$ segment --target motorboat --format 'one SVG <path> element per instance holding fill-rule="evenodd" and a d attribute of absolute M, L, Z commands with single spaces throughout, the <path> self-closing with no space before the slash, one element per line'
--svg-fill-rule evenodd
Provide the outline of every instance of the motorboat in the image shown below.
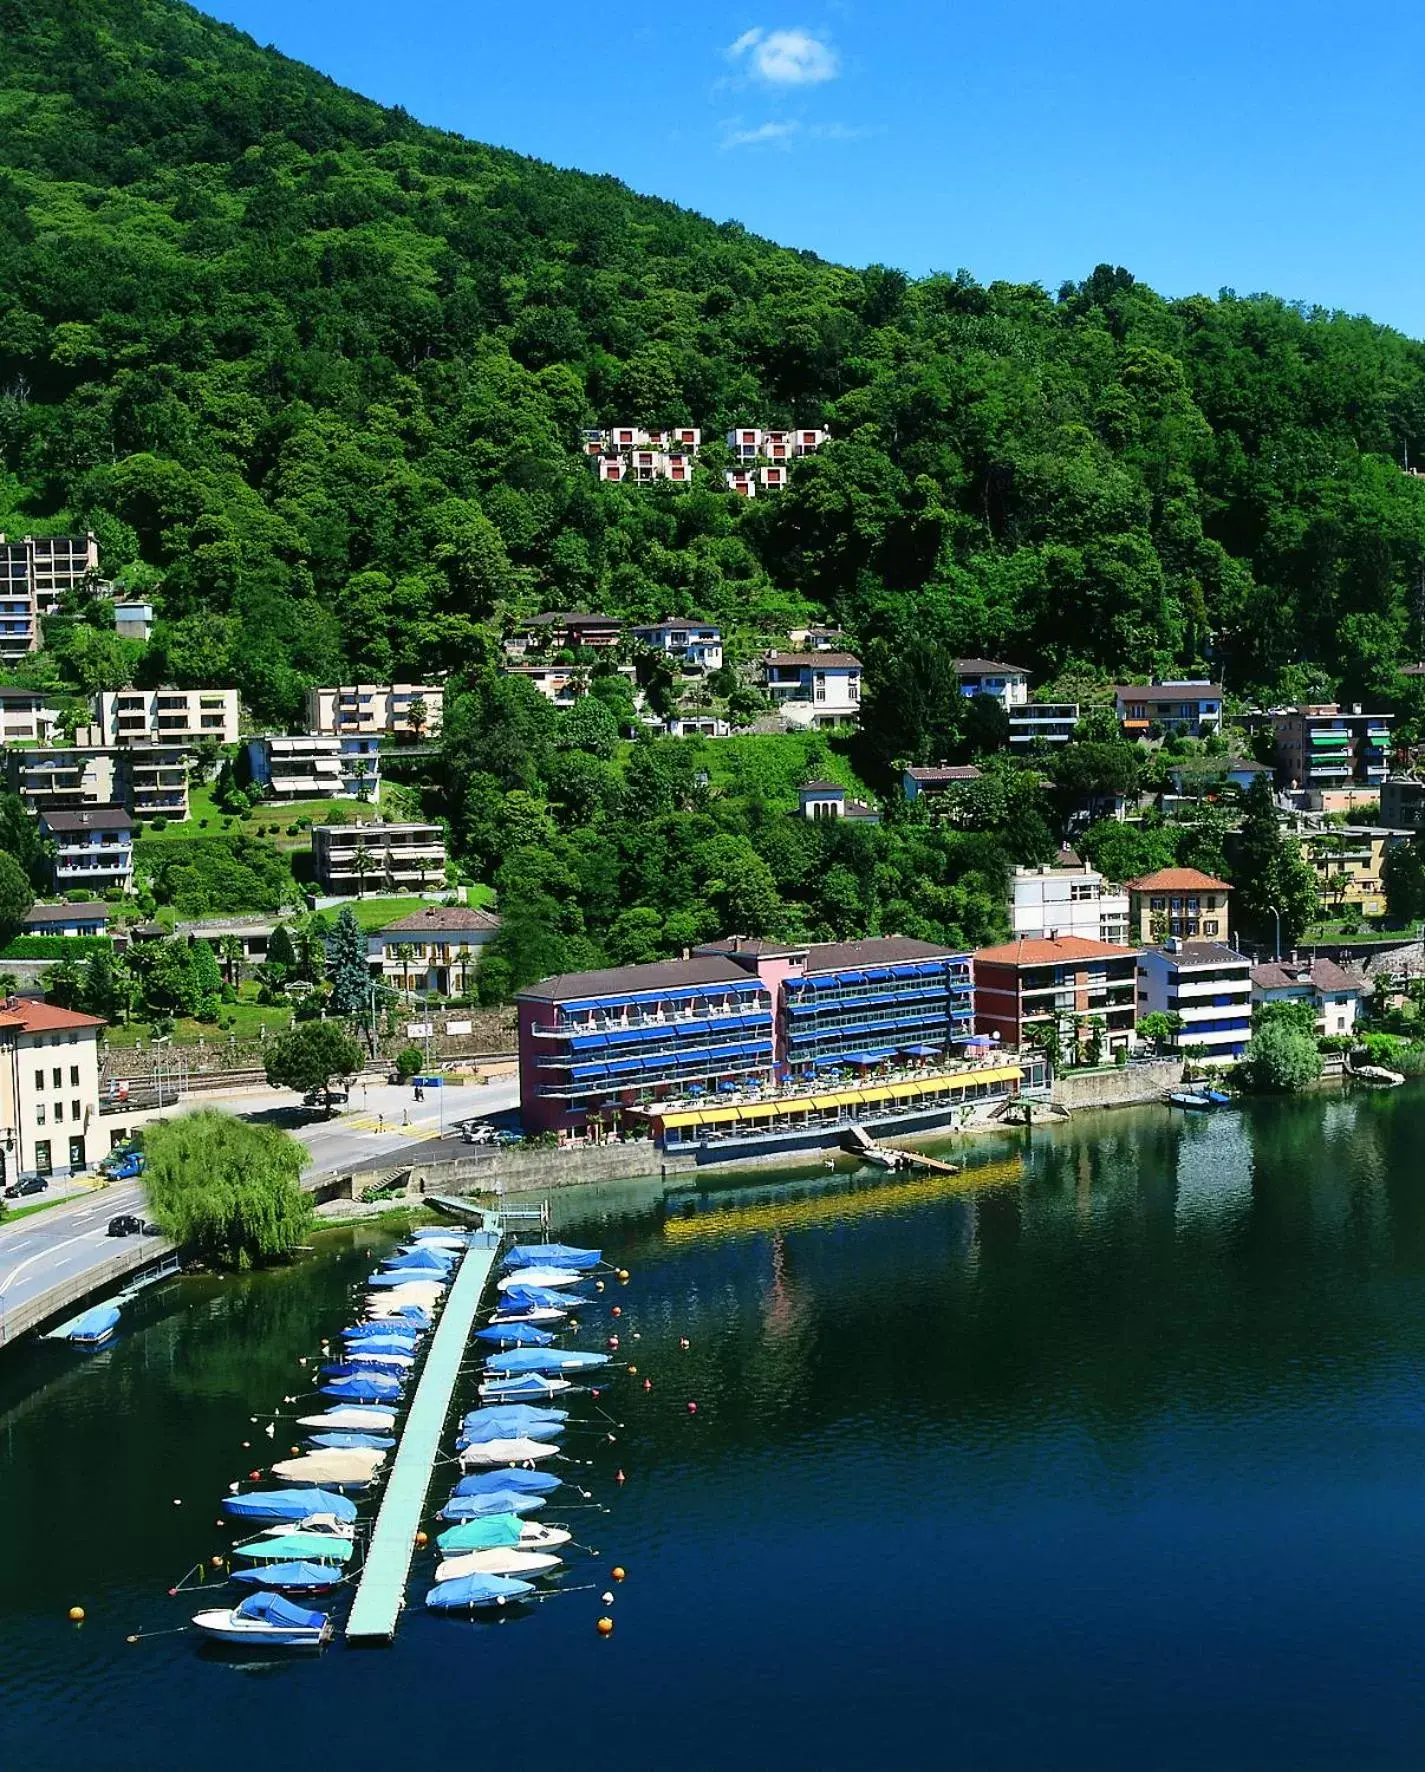
<path fill-rule="evenodd" d="M 436 1226 L 417 1228 L 412 1234 L 410 1239 L 412 1243 L 458 1252 L 469 1248 L 469 1235 Z"/>
<path fill-rule="evenodd" d="M 318 1413 L 297 1418 L 298 1425 L 328 1431 L 378 1432 L 394 1427 L 397 1418 L 394 1410 L 379 1407 L 355 1405 L 339 1405 Z"/>
<path fill-rule="evenodd" d="M 401 1380 L 392 1375 L 373 1371 L 331 1379 L 319 1387 L 322 1395 L 350 1402 L 387 1402 L 401 1399 L 403 1389 Z"/>
<path fill-rule="evenodd" d="M 514 1438 L 502 1438 L 473 1442 L 464 1446 L 459 1454 L 462 1467 L 469 1468 L 530 1463 L 563 1455 L 558 1445 L 523 1436 Z"/>
<path fill-rule="evenodd" d="M 428 1315 L 438 1307 L 445 1289 L 444 1284 L 422 1279 L 407 1279 L 399 1285 L 386 1289 L 377 1288 L 368 1293 L 366 1301 L 366 1312 L 369 1317 L 377 1314 L 385 1308 L 415 1306 Z"/>
<path fill-rule="evenodd" d="M 437 1298 L 447 1287 L 448 1281 L 443 1273 L 437 1273 L 422 1267 L 402 1267 L 390 1269 L 379 1269 L 367 1277 L 366 1285 L 379 1290 L 394 1290 L 415 1287 L 433 1290 Z"/>
<path fill-rule="evenodd" d="M 556 1441 L 565 1430 L 562 1423 L 534 1422 L 524 1427 L 508 1424 L 477 1424 L 472 1427 L 462 1427 L 457 1440 L 457 1451 L 511 1439 L 526 1438 L 533 1441 L 544 1442 Z"/>
<path fill-rule="evenodd" d="M 472 1575 L 493 1575 L 525 1579 L 550 1573 L 562 1566 L 563 1559 L 556 1554 L 507 1548 L 494 1548 L 464 1553 L 456 1557 L 443 1560 L 436 1568 L 436 1579 L 438 1583 Z"/>
<path fill-rule="evenodd" d="M 457 1263 L 456 1255 L 428 1246 L 402 1249 L 382 1260 L 381 1271 L 414 1271 L 429 1272 L 434 1276 L 447 1277 Z"/>
<path fill-rule="evenodd" d="M 587 1295 L 564 1291 L 548 1287 L 523 1284 L 523 1273 L 508 1277 L 513 1283 L 503 1291 L 503 1296 L 497 1303 L 497 1311 L 503 1313 L 534 1308 L 550 1308 L 568 1312 L 574 1308 L 585 1306 L 591 1302 Z"/>
<path fill-rule="evenodd" d="M 1176 1089 L 1168 1092 L 1166 1099 L 1169 1104 L 1185 1110 L 1205 1111 L 1210 1109 L 1212 1104 L 1207 1095 L 1201 1091 L 1189 1089 Z"/>
<path fill-rule="evenodd" d="M 542 1347 L 551 1345 L 554 1339 L 552 1334 L 532 1323 L 520 1322 L 493 1322 L 476 1331 L 474 1339 L 500 1348 L 531 1347 Z"/>
<path fill-rule="evenodd" d="M 546 1497 L 505 1490 L 486 1495 L 450 1496 L 439 1516 L 446 1521 L 459 1522 L 490 1515 L 521 1514 L 537 1511 L 546 1505 Z"/>
<path fill-rule="evenodd" d="M 1229 1092 L 1217 1088 L 1207 1087 L 1201 1090 L 1213 1107 L 1218 1107 L 1231 1105 L 1233 1098 Z"/>
<path fill-rule="evenodd" d="M 99 1347 L 112 1339 L 120 1319 L 121 1312 L 118 1305 L 110 1303 L 96 1306 L 85 1312 L 68 1324 L 63 1332 L 65 1340 L 76 1346 L 92 1348 Z"/>
<path fill-rule="evenodd" d="M 306 1435 L 308 1443 L 313 1446 L 331 1450 L 366 1449 L 386 1451 L 393 1449 L 397 1443 L 395 1435 L 382 1435 L 359 1432 L 339 1431 Z"/>
<path fill-rule="evenodd" d="M 405 1327 L 425 1333 L 431 1328 L 433 1320 L 427 1307 L 419 1301 L 394 1298 L 388 1293 L 367 1300 L 365 1323 L 372 1327 L 379 1327 L 384 1331 L 392 1326 Z"/>
<path fill-rule="evenodd" d="M 569 1379 L 527 1373 L 514 1376 L 489 1378 L 479 1385 L 478 1392 L 481 1397 L 506 1401 L 530 1400 L 550 1397 L 572 1388 Z"/>
<path fill-rule="evenodd" d="M 321 1372 L 333 1376 L 355 1376 L 364 1371 L 386 1371 L 397 1377 L 406 1373 L 415 1365 L 414 1355 L 404 1353 L 366 1352 L 366 1344 L 359 1343 L 346 1351 L 342 1360 L 322 1365 Z"/>
<path fill-rule="evenodd" d="M 405 1332 L 379 1324 L 366 1326 L 366 1332 L 362 1333 L 351 1330 L 344 1331 L 342 1339 L 346 1358 L 363 1358 L 376 1355 L 395 1355 L 413 1358 L 420 1346 L 420 1337 L 415 1331 Z"/>
<path fill-rule="evenodd" d="M 204 1611 L 192 1616 L 193 1625 L 207 1636 L 230 1643 L 277 1648 L 319 1649 L 332 1635 L 329 1615 L 307 1610 L 277 1593 L 263 1591 L 247 1597 L 234 1608 Z"/>
<path fill-rule="evenodd" d="M 344 1579 L 341 1569 L 318 1561 L 293 1560 L 284 1562 L 268 1563 L 232 1571 L 230 1579 L 244 1585 L 287 1593 L 316 1593 L 328 1591 L 341 1584 Z"/>
<path fill-rule="evenodd" d="M 232 1493 L 223 1498 L 223 1510 L 230 1518 L 275 1521 L 301 1521 L 312 1515 L 330 1514 L 340 1521 L 355 1520 L 357 1512 L 355 1504 L 340 1494 L 309 1486 L 253 1491 L 244 1494 Z"/>
<path fill-rule="evenodd" d="M 447 1611 L 472 1611 L 496 1609 L 535 1597 L 536 1590 L 529 1581 L 516 1578 L 472 1575 L 447 1582 L 439 1583 L 427 1593 L 425 1603 L 429 1609 Z"/>
<path fill-rule="evenodd" d="M 532 1306 L 526 1309 L 514 1311 L 502 1307 L 490 1320 L 490 1326 L 496 1326 L 523 1323 L 538 1325 L 554 1325 L 564 1323 L 569 1315 L 568 1307 Z M 510 1300 L 507 1294 L 503 1304 L 508 1305 Z"/>
<path fill-rule="evenodd" d="M 530 1266 L 502 1276 L 497 1282 L 497 1291 L 536 1289 L 556 1291 L 581 1284 L 587 1275 L 576 1269 L 551 1266 Z"/>
<path fill-rule="evenodd" d="M 449 1528 L 437 1536 L 437 1545 L 447 1556 L 477 1550 L 503 1548 L 518 1548 L 530 1550 L 552 1550 L 570 1542 L 572 1536 L 567 1530 L 525 1520 L 515 1513 L 488 1515 L 468 1520 Z"/>
<path fill-rule="evenodd" d="M 611 1356 L 607 1354 L 550 1348 L 521 1348 L 493 1354 L 486 1359 L 484 1369 L 487 1374 L 496 1377 L 533 1373 L 554 1376 L 597 1369 L 609 1364 Z"/>
<path fill-rule="evenodd" d="M 545 1267 L 589 1272 L 602 1264 L 602 1251 L 585 1249 L 557 1243 L 529 1245 L 515 1245 L 507 1254 L 502 1265 L 506 1271 Z"/>
<path fill-rule="evenodd" d="M 562 1431 L 569 1419 L 567 1411 L 522 1404 L 488 1406 L 468 1412 L 461 1423 L 462 1433 L 471 1438 L 488 1437 L 491 1432 L 527 1433 L 534 1438 L 549 1438 L 551 1433 L 534 1431 L 538 1429 Z"/>
<path fill-rule="evenodd" d="M 339 1518 L 335 1513 L 319 1513 L 305 1516 L 294 1523 L 281 1523 L 270 1525 L 254 1535 L 252 1539 L 241 1541 L 242 1546 L 285 1536 L 296 1530 L 317 1538 L 354 1542 L 357 1526 L 354 1518 Z"/>
<path fill-rule="evenodd" d="M 387 1452 L 365 1448 L 352 1448 L 339 1450 L 316 1450 L 277 1462 L 272 1467 L 273 1475 L 292 1481 L 308 1480 L 314 1483 L 340 1488 L 366 1486 L 372 1481 L 386 1460 Z"/>
<path fill-rule="evenodd" d="M 455 1498 L 466 1498 L 481 1494 L 504 1493 L 547 1495 L 562 1486 L 563 1479 L 551 1472 L 519 1468 L 508 1468 L 468 1474 L 459 1479 L 453 1492 Z"/>
<path fill-rule="evenodd" d="M 273 1564 L 307 1563 L 346 1565 L 355 1553 L 354 1540 L 299 1524 L 294 1528 L 274 1534 L 262 1534 L 233 1547 L 233 1555 L 250 1563 Z"/>

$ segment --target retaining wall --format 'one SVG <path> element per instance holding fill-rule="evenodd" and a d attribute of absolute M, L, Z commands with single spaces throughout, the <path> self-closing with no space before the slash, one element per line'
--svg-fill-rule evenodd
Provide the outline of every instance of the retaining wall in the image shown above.
<path fill-rule="evenodd" d="M 1051 1100 L 1056 1105 L 1072 1109 L 1115 1106 L 1155 1100 L 1182 1083 L 1184 1061 L 1180 1056 L 1146 1063 L 1084 1072 L 1068 1071 L 1054 1078 Z"/>
<path fill-rule="evenodd" d="M 81 1305 L 173 1252 L 173 1246 L 165 1240 L 152 1237 L 128 1239 L 94 1266 L 5 1311 L 0 1330 L 0 1342 L 8 1343 L 53 1318 L 78 1309 Z"/>

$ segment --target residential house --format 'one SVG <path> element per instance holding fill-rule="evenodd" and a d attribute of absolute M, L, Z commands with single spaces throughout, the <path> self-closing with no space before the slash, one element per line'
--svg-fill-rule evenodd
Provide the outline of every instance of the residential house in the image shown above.
<path fill-rule="evenodd" d="M 1040 939 L 1070 936 L 1116 945 L 1126 944 L 1129 936 L 1129 899 L 1126 890 L 1109 884 L 1101 873 L 1076 857 L 1050 865 L 1014 868 L 1011 913 L 1012 930 L 1017 937 Z"/>
<path fill-rule="evenodd" d="M 1202 1062 L 1222 1062 L 1240 1057 L 1251 1037 L 1252 961 L 1225 943 L 1206 940 L 1170 940 L 1144 949 L 1138 957 L 1137 998 L 1139 1020 L 1152 1013 L 1177 1013 L 1183 1024 L 1176 1041 L 1179 1050 Z"/>
<path fill-rule="evenodd" d="M 517 631 L 527 650 L 536 650 L 548 653 L 570 650 L 588 649 L 599 651 L 614 648 L 624 636 L 624 622 L 602 614 L 572 611 L 551 611 L 541 613 L 520 623 Z"/>
<path fill-rule="evenodd" d="M 237 689 L 204 689 L 186 690 L 167 688 L 144 690 L 130 688 L 114 692 L 103 692 L 95 697 L 95 716 L 102 746 L 155 743 L 193 745 L 201 741 L 230 746 L 238 741 L 239 701 Z"/>
<path fill-rule="evenodd" d="M 726 486 L 739 496 L 750 498 L 756 496 L 757 484 L 757 472 L 754 468 L 746 470 L 727 470 L 724 475 Z"/>
<path fill-rule="evenodd" d="M 789 704 L 800 704 L 813 726 L 831 726 L 858 721 L 861 701 L 862 668 L 860 660 L 851 654 L 828 652 L 797 653 L 771 652 L 764 659 L 764 678 L 767 696 L 785 712 Z"/>
<path fill-rule="evenodd" d="M 1230 785 L 1244 793 L 1263 777 L 1272 778 L 1273 772 L 1269 766 L 1251 760 L 1204 755 L 1169 767 L 1167 775 L 1174 791 L 1177 795 L 1196 797 L 1218 791 Z"/>
<path fill-rule="evenodd" d="M 846 651 L 847 633 L 841 627 L 812 626 L 790 630 L 788 636 L 791 647 L 795 650 L 806 651 Z"/>
<path fill-rule="evenodd" d="M 501 921 L 495 913 L 463 906 L 427 905 L 367 935 L 368 960 L 390 988 L 444 996 L 468 995 L 479 964 L 481 951 L 497 934 Z"/>
<path fill-rule="evenodd" d="M 794 444 L 793 434 L 790 430 L 770 429 L 762 432 L 761 455 L 765 460 L 775 463 L 786 463 L 792 459 Z"/>
<path fill-rule="evenodd" d="M 435 683 L 392 685 L 357 684 L 307 689 L 305 712 L 309 732 L 333 735 L 379 735 L 403 741 L 438 736 L 443 722 L 444 686 Z"/>
<path fill-rule="evenodd" d="M 442 826 L 429 824 L 364 822 L 352 824 L 314 826 L 311 832 L 314 876 L 322 892 L 329 895 L 377 893 L 422 893 L 444 886 L 447 861 L 446 843 Z"/>
<path fill-rule="evenodd" d="M 102 937 L 108 934 L 109 907 L 102 901 L 86 900 L 78 903 L 34 904 L 24 918 L 22 929 L 25 935 L 69 937 Z"/>
<path fill-rule="evenodd" d="M 262 963 L 267 957 L 271 940 L 279 923 L 278 917 L 259 914 L 237 914 L 191 921 L 180 921 L 175 924 L 174 936 L 190 942 L 203 939 L 212 947 L 216 958 L 226 974 L 230 970 L 229 943 L 233 944 L 239 953 L 243 964 Z"/>
<path fill-rule="evenodd" d="M 666 476 L 667 455 L 660 449 L 637 449 L 632 451 L 629 460 L 633 478 L 636 482 L 647 483 Z"/>
<path fill-rule="evenodd" d="M 1425 781 L 1391 777 L 1380 784 L 1380 822 L 1383 827 L 1399 830 L 1425 830 Z"/>
<path fill-rule="evenodd" d="M 670 451 L 663 455 L 663 477 L 674 483 L 689 483 L 693 480 L 695 463 L 693 454 L 688 452 Z"/>
<path fill-rule="evenodd" d="M 609 430 L 606 438 L 608 447 L 617 452 L 627 452 L 640 447 L 647 446 L 650 441 L 649 433 L 642 428 L 630 425 L 616 425 Z"/>
<path fill-rule="evenodd" d="M 32 586 L 29 548 L 22 542 L 7 542 L 0 534 L 0 659 L 10 664 L 37 648 L 39 643 L 39 629 Z"/>
<path fill-rule="evenodd" d="M 593 670 L 589 665 L 542 664 L 509 664 L 502 667 L 502 674 L 522 677 L 547 700 L 561 708 L 571 708 L 588 690 Z M 620 666 L 617 673 L 630 682 L 635 680 L 634 666 Z"/>
<path fill-rule="evenodd" d="M 788 482 L 788 471 L 785 466 L 767 465 L 758 469 L 758 480 L 764 491 L 784 489 Z"/>
<path fill-rule="evenodd" d="M 1387 778 L 1389 747 L 1394 716 L 1363 713 L 1358 703 L 1346 711 L 1335 704 L 1306 704 L 1273 712 L 1278 779 L 1286 786 L 1329 793 L 1360 787 L 1378 791 Z"/>
<path fill-rule="evenodd" d="M 763 434 L 760 428 L 752 427 L 744 427 L 729 431 L 726 435 L 726 445 L 735 461 L 747 463 L 757 462 L 762 453 L 762 444 Z"/>
<path fill-rule="evenodd" d="M 980 779 L 982 772 L 974 765 L 913 766 L 903 770 L 902 785 L 906 800 L 912 803 L 923 796 L 928 800 L 939 799 L 953 787 Z"/>
<path fill-rule="evenodd" d="M 1007 711 L 1012 707 L 1024 707 L 1028 702 L 1028 673 L 1025 667 L 978 658 L 957 658 L 952 665 L 961 693 L 968 697 L 984 695 L 999 702 Z"/>
<path fill-rule="evenodd" d="M 1007 1049 L 1021 1050 L 1049 1044 L 1068 1054 L 1082 1051 L 1097 1037 L 1105 1057 L 1131 1048 L 1136 1020 L 1136 951 L 1130 947 L 1073 936 L 1025 938 L 978 950 L 973 956 L 975 1031 Z"/>
<path fill-rule="evenodd" d="M 668 718 L 664 728 L 667 736 L 674 738 L 702 737 L 707 738 L 724 738 L 731 735 L 732 729 L 730 722 L 726 718 L 709 714 L 679 714 Z"/>
<path fill-rule="evenodd" d="M 670 448 L 688 455 L 696 454 L 701 446 L 701 429 L 693 426 L 675 426 L 668 431 L 668 441 Z"/>
<path fill-rule="evenodd" d="M 881 812 L 864 800 L 849 797 L 845 788 L 836 783 L 817 781 L 799 786 L 797 816 L 812 821 L 846 820 L 878 825 L 881 821 Z"/>
<path fill-rule="evenodd" d="M 1062 744 L 1070 741 L 1080 718 L 1079 703 L 1046 703 L 1027 702 L 1009 706 L 1009 742 L 1011 747 L 1031 745 L 1035 743 Z"/>
<path fill-rule="evenodd" d="M 1304 960 L 1294 957 L 1254 967 L 1251 973 L 1251 994 L 1253 1006 L 1278 1002 L 1301 1002 L 1310 1004 L 1314 1011 L 1319 1036 L 1351 1036 L 1355 1031 L 1365 986 L 1334 961 L 1322 958 Z"/>
<path fill-rule="evenodd" d="M 823 429 L 811 428 L 801 428 L 793 432 L 793 448 L 795 456 L 800 458 L 816 453 L 829 439 L 829 433 Z"/>
<path fill-rule="evenodd" d="M 1222 687 L 1205 680 L 1192 679 L 1162 683 L 1122 685 L 1114 689 L 1116 712 L 1124 733 L 1131 737 L 1146 737 L 1155 728 L 1200 738 L 1218 730 L 1222 721 Z"/>
<path fill-rule="evenodd" d="M 601 482 L 620 483 L 633 478 L 633 471 L 629 463 L 621 457 L 601 455 L 597 462 L 598 477 Z"/>
<path fill-rule="evenodd" d="M 109 805 L 63 809 L 49 806 L 39 812 L 40 835 L 52 841 L 54 848 L 52 871 L 55 890 L 68 891 L 84 888 L 102 891 L 114 888 L 127 892 L 133 884 L 133 821 L 123 806 Z"/>
<path fill-rule="evenodd" d="M 581 444 L 584 454 L 591 457 L 601 455 L 609 446 L 609 433 L 599 428 L 586 428 L 581 433 Z"/>
<path fill-rule="evenodd" d="M 1197 869 L 1172 867 L 1126 882 L 1129 899 L 1130 939 L 1152 946 L 1170 938 L 1224 940 L 1229 937 L 1229 902 L 1232 886 Z"/>
<path fill-rule="evenodd" d="M 1394 845 L 1407 840 L 1400 832 L 1372 826 L 1342 826 L 1296 833 L 1301 853 L 1316 877 L 1319 904 L 1324 915 L 1352 914 L 1366 918 L 1386 915 L 1385 869 L 1387 856 Z"/>
<path fill-rule="evenodd" d="M 104 1022 L 99 1018 L 36 1001 L 11 997 L 0 1004 L 0 1185 L 31 1175 L 46 1177 L 79 1174 L 108 1151 L 101 1134 L 98 1041 Z"/>
<path fill-rule="evenodd" d="M 5 745 L 30 744 L 49 745 L 60 719 L 59 711 L 47 706 L 45 694 L 40 691 L 14 687 L 0 687 L 0 727 Z"/>
<path fill-rule="evenodd" d="M 723 646 L 720 627 L 692 618 L 670 618 L 662 621 L 634 626 L 631 631 L 634 638 L 651 649 L 672 659 L 684 669 L 698 672 L 719 670 L 723 663 Z"/>
<path fill-rule="evenodd" d="M 275 801 L 297 801 L 330 798 L 352 798 L 375 804 L 380 796 L 380 765 L 379 740 L 373 736 L 335 736 L 311 733 L 295 735 L 267 735 L 250 740 L 245 748 L 252 781 Z"/>
<path fill-rule="evenodd" d="M 116 600 L 113 606 L 115 631 L 122 638 L 148 642 L 155 619 L 154 606 L 146 601 Z"/>

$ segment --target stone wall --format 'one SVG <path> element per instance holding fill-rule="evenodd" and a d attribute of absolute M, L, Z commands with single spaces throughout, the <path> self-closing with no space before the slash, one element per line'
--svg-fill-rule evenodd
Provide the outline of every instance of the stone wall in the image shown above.
<path fill-rule="evenodd" d="M 1070 1070 L 1055 1077 L 1052 1092 L 1053 1104 L 1071 1109 L 1105 1107 L 1155 1100 L 1182 1083 L 1184 1065 L 1181 1056 L 1121 1067 L 1083 1071 Z"/>

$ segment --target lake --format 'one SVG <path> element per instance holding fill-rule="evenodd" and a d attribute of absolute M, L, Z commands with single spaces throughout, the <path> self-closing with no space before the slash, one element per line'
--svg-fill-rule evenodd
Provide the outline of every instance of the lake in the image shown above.
<path fill-rule="evenodd" d="M 33 1343 L 0 1360 L 0 1766 L 132 1772 L 320 1763 L 645 1769 L 940 1767 L 1139 1769 L 1416 1767 L 1425 1735 L 1421 1564 L 1425 1543 L 1425 1087 L 1184 1115 L 1154 1106 L 969 1143 L 957 1178 L 741 1175 L 667 1197 L 654 1185 L 559 1199 L 558 1236 L 597 1243 L 632 1275 L 586 1312 L 576 1345 L 599 1348 L 616 1328 L 621 1362 L 601 1399 L 580 1398 L 574 1482 L 541 1516 L 571 1526 L 578 1544 L 557 1594 L 529 1613 L 480 1624 L 423 1613 L 434 1553 L 423 1553 L 395 1645 L 244 1667 L 177 1628 L 223 1587 L 168 1597 L 167 1589 L 233 1538 L 215 1525 L 225 1486 L 274 1454 L 250 1419 L 311 1384 L 302 1365 L 350 1317 L 353 1289 L 391 1239 L 373 1226 L 323 1235 L 318 1256 L 281 1273 L 175 1282 L 130 1307 L 120 1339 L 98 1354 Z"/>

